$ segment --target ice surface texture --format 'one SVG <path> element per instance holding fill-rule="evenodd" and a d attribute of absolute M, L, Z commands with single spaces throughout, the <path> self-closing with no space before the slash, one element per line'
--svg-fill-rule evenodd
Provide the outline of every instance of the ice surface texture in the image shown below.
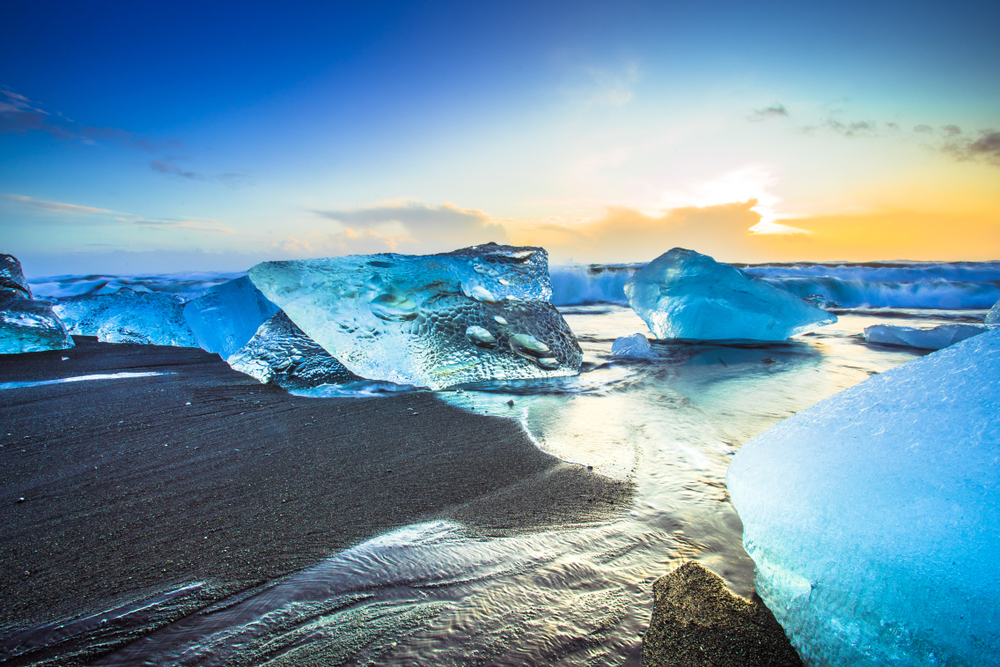
<path fill-rule="evenodd" d="M 1000 382 L 1000 331 L 990 331 L 873 377 L 777 424 L 742 447 L 729 467 L 726 484 L 744 525 L 744 546 L 756 564 L 756 588 L 784 628 L 807 665 L 857 666 L 892 665 L 1000 665 L 1000 577 L 996 577 L 1000 548 Z"/>
<path fill-rule="evenodd" d="M 866 342 L 888 345 L 905 346 L 923 349 L 938 350 L 989 330 L 986 325 L 956 324 L 948 324 L 926 329 L 881 324 L 868 327 L 864 330 Z"/>
<path fill-rule="evenodd" d="M 230 366 L 236 370 L 252 376 L 262 383 L 273 383 L 287 389 L 304 389 L 326 384 L 340 384 L 360 380 L 318 344 L 301 331 L 283 312 L 280 311 L 259 327 L 247 344 L 227 359 Z"/>
<path fill-rule="evenodd" d="M 835 316 L 732 266 L 721 264 L 709 257 L 690 250 L 675 248 L 659 257 L 634 275 L 625 285 L 625 293 L 633 310 L 644 320 L 657 338 L 664 339 L 674 338 L 704 340 L 734 339 L 781 340 L 838 321 Z"/>
<path fill-rule="evenodd" d="M 225 359 L 242 347 L 252 338 L 262 324 L 280 310 L 270 301 L 244 276 L 210 288 L 205 294 L 186 303 L 183 309 L 183 314 L 195 337 L 199 346 L 210 352 L 218 353 Z"/>
<path fill-rule="evenodd" d="M 577 374 L 583 355 L 568 325 L 548 301 L 551 295 L 547 266 L 547 253 L 541 248 L 484 245 L 426 257 L 388 254 L 262 263 L 250 269 L 249 276 L 266 297 L 283 309 L 294 323 L 353 372 L 362 377 L 438 389 L 463 383 L 495 379 L 533 378 Z"/>
<path fill-rule="evenodd" d="M 33 300 L 31 291 L 23 275 L 19 261 L 12 255 L 0 254 L 0 354 L 12 354 L 70 348 L 75 344 L 60 320 L 47 302 Z"/>
<path fill-rule="evenodd" d="M 994 304 L 985 317 L 984 324 L 991 326 L 1000 326 L 1000 300 Z"/>
<path fill-rule="evenodd" d="M 129 288 L 123 288 L 114 294 L 75 297 L 57 302 L 53 308 L 72 334 L 78 335 L 97 336 L 101 342 L 147 344 L 189 347 L 198 347 L 197 342 L 183 315 L 181 299 L 172 295 L 157 293 L 138 293 Z"/>

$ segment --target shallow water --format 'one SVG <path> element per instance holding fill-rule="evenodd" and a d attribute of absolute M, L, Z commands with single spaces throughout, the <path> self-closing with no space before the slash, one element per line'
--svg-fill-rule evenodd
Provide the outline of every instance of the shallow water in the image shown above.
<path fill-rule="evenodd" d="M 542 449 L 611 477 L 634 480 L 636 490 L 631 511 L 607 525 L 490 539 L 470 537 L 459 525 L 440 522 L 407 527 L 358 546 L 260 592 L 225 602 L 181 620 L 110 656 L 99 664 L 298 664 L 313 658 L 320 664 L 496 664 L 637 665 L 651 609 L 651 582 L 687 559 L 696 559 L 721 576 L 735 593 L 746 596 L 752 592 L 753 565 L 741 547 L 741 524 L 725 489 L 725 472 L 738 447 L 770 426 L 832 394 L 923 354 L 914 350 L 865 345 L 863 328 L 889 319 L 894 324 L 925 327 L 977 317 L 968 311 L 842 311 L 838 323 L 782 343 L 716 343 L 652 342 L 657 359 L 621 359 L 610 354 L 613 339 L 647 329 L 630 309 L 612 304 L 561 309 L 585 350 L 584 367 L 580 377 L 474 386 L 438 393 L 446 401 L 471 411 L 517 419 Z"/>

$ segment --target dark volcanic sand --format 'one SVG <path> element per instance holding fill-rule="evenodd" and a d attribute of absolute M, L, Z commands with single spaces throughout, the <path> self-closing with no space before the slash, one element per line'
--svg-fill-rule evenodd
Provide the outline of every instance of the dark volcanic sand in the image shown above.
<path fill-rule="evenodd" d="M 309 399 L 296 397 L 231 370 L 218 356 L 190 348 L 104 344 L 78 337 L 76 349 L 0 357 L 0 383 L 122 372 L 165 372 L 163 376 L 104 380 L 0 390 L 0 663 L 13 649 L 13 632 L 47 622 L 95 613 L 198 581 L 209 584 L 157 623 L 164 622 L 224 596 L 259 585 L 308 566 L 340 550 L 391 529 L 432 518 L 451 518 L 480 533 L 495 534 L 605 521 L 629 505 L 633 488 L 560 461 L 538 450 L 514 421 L 465 413 L 424 392 L 369 399 Z M 78 638 L 76 647 L 59 648 L 72 664 L 120 645 L 133 636 L 126 630 Z M 9 664 L 38 662 L 47 654 L 23 654 Z"/>

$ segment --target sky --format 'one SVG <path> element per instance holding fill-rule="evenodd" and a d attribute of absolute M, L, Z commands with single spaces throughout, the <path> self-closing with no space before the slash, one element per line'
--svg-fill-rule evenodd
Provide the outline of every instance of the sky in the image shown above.
<path fill-rule="evenodd" d="M 427 254 L 488 242 L 543 246 L 553 263 L 646 262 L 679 245 L 731 262 L 801 261 L 1000 260 L 1000 11 L 997 2 L 515 2 L 119 3 L 4 0 L 0 13 L 0 251 L 19 257 L 27 275 L 239 270 L 265 260 L 389 252 Z"/>

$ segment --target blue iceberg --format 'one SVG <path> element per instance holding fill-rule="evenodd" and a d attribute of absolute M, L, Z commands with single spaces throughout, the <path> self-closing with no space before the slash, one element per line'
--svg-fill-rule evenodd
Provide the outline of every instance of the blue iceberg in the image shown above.
<path fill-rule="evenodd" d="M 297 326 L 355 374 L 365 378 L 439 389 L 464 383 L 496 379 L 537 378 L 578 374 L 583 354 L 570 329 L 550 301 L 547 254 L 543 249 L 488 244 L 442 254 L 425 256 L 386 254 L 262 263 L 250 268 L 249 277 L 265 296 L 280 307 Z"/>
<path fill-rule="evenodd" d="M 971 337 L 988 331 L 989 327 L 982 325 L 960 324 L 950 324 L 942 325 L 929 329 L 880 324 L 866 327 L 864 331 L 866 342 L 870 343 L 897 346 L 904 346 L 922 349 L 939 350 Z"/>
<path fill-rule="evenodd" d="M 837 317 L 785 291 L 747 274 L 735 267 L 717 262 L 711 257 L 681 248 L 674 248 L 641 269 L 625 285 L 625 293 L 632 308 L 646 323 L 658 339 L 722 340 L 726 339 L 781 340 L 837 321 Z"/>
<path fill-rule="evenodd" d="M 287 389 L 305 389 L 327 384 L 343 384 L 361 379 L 348 370 L 336 359 L 299 329 L 283 312 L 279 311 L 267 321 L 260 325 L 254 336 L 240 349 L 227 358 L 227 362 L 233 369 L 251 376 L 264 384 L 273 383 Z"/>
<path fill-rule="evenodd" d="M 172 295 L 153 292 L 141 293 L 126 287 L 113 294 L 73 297 L 57 302 L 52 308 L 67 326 L 71 334 L 97 337 L 101 342 L 146 344 L 187 347 L 198 347 L 196 339 L 184 317 L 181 299 Z"/>
<path fill-rule="evenodd" d="M 19 261 L 12 255 L 0 254 L 0 354 L 14 354 L 71 348 L 75 345 L 63 324 L 47 302 L 33 299 L 31 290 L 23 275 Z"/>
<path fill-rule="evenodd" d="M 985 317 L 984 324 L 991 326 L 1000 326 L 1000 301 L 999 301 L 993 305 Z"/>
<path fill-rule="evenodd" d="M 785 420 L 742 446 L 729 467 L 726 484 L 744 525 L 743 544 L 756 565 L 755 586 L 807 664 L 861 667 L 880 665 L 1000 665 L 1000 579 L 996 576 L 1000 553 L 1000 383 L 1000 331 L 993 330 L 877 375 Z"/>
<path fill-rule="evenodd" d="M 205 294 L 186 303 L 183 308 L 183 314 L 199 346 L 207 351 L 217 353 L 225 359 L 237 351 L 253 337 L 261 325 L 280 310 L 266 299 L 245 275 L 244 276 L 210 288 Z"/>

